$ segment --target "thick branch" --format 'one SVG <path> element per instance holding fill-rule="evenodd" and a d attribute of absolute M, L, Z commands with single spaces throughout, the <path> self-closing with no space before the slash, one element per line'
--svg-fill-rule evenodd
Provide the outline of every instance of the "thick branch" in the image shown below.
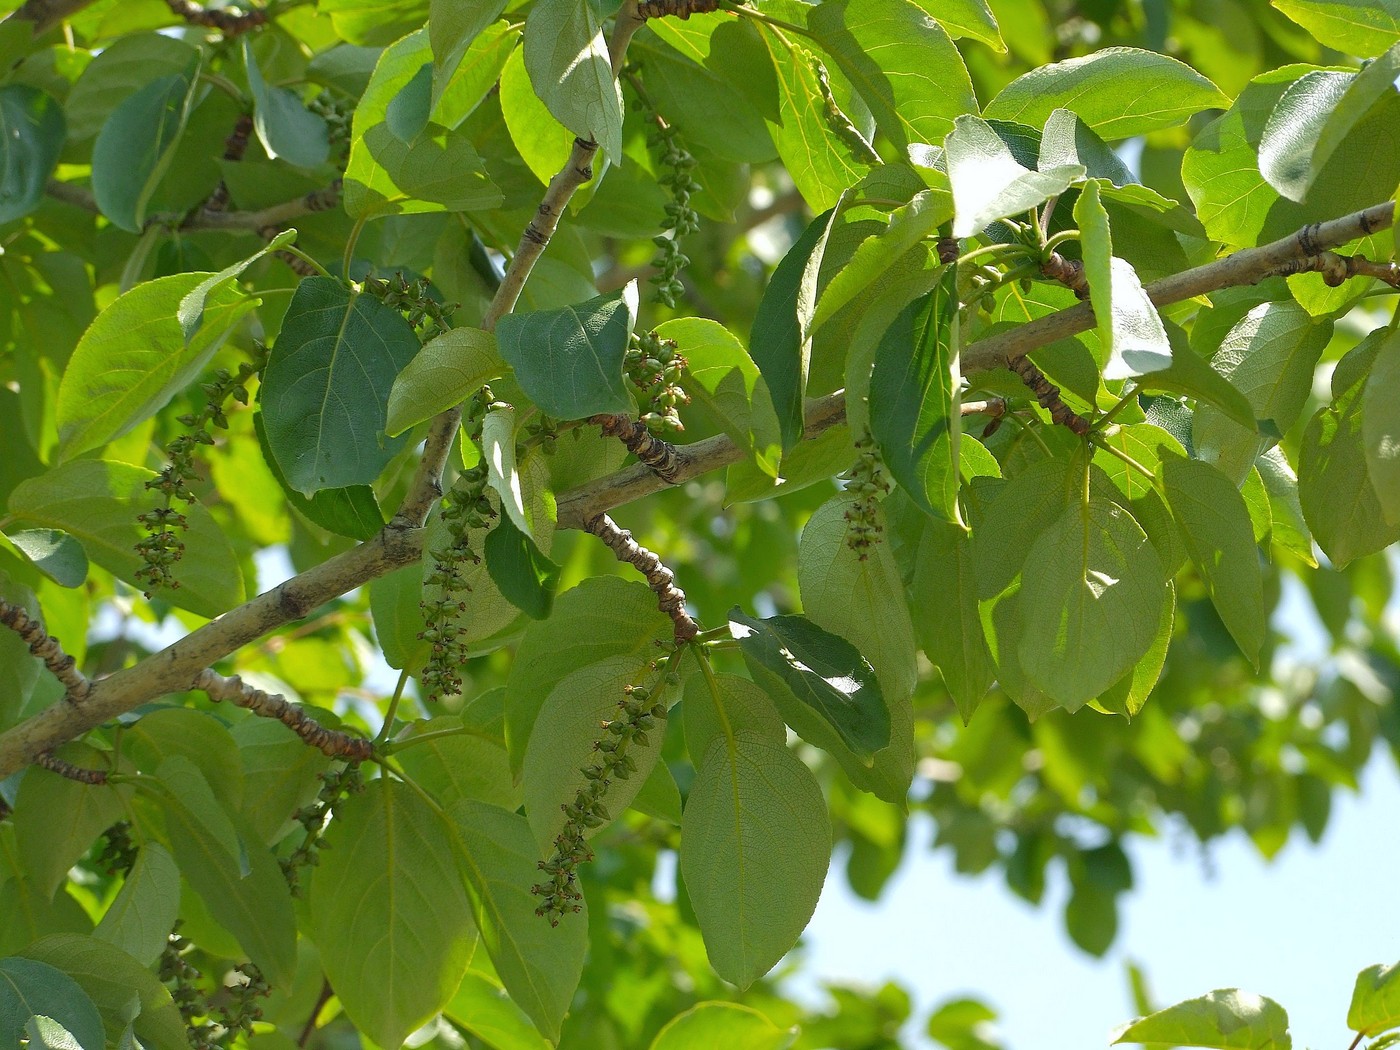
<path fill-rule="evenodd" d="M 1388 226 L 1392 221 L 1394 202 L 1386 202 L 1335 220 L 1311 225 L 1294 234 L 1259 247 L 1240 250 L 1220 260 L 1161 279 L 1145 288 L 1150 300 L 1159 307 L 1228 287 L 1254 284 L 1299 260 L 1304 260 Z M 1091 305 L 1086 303 L 1035 320 L 969 345 L 962 354 L 962 367 L 965 374 L 1007 366 L 1009 362 L 1056 341 L 1088 330 L 1096 324 Z"/>
<path fill-rule="evenodd" d="M 270 228 L 277 229 L 304 215 L 329 209 L 340 203 L 341 183 L 338 178 L 330 185 L 297 198 L 254 211 L 219 211 L 206 208 L 195 211 L 181 222 L 178 216 L 156 216 L 151 222 L 176 221 L 180 229 L 186 231 L 217 230 L 232 232 L 262 233 Z M 100 213 L 95 197 L 87 187 L 52 179 L 46 186 L 47 194 L 55 199 L 94 213 Z"/>
<path fill-rule="evenodd" d="M 488 332 L 514 307 L 533 268 L 547 246 L 568 203 L 575 191 L 593 177 L 592 162 L 598 143 L 576 137 L 570 157 L 549 184 L 535 216 L 526 227 L 515 254 L 484 315 L 481 327 Z M 433 505 L 442 495 L 442 475 L 461 416 L 460 405 L 437 416 L 430 427 L 423 454 L 394 523 L 401 528 L 422 527 Z M 633 35 L 645 22 L 638 14 L 637 0 L 625 0 L 617 14 L 609 45 L 612 74 L 616 78 L 625 60 L 625 53 Z"/>
<path fill-rule="evenodd" d="M 387 527 L 374 539 L 334 557 L 229 612 L 141 662 L 94 683 L 81 706 L 58 702 L 0 736 L 0 779 L 37 760 L 42 753 L 156 697 L 193 688 L 196 678 L 210 665 L 289 622 L 303 617 L 324 603 L 420 557 L 422 546 L 421 531 L 404 533 Z"/>

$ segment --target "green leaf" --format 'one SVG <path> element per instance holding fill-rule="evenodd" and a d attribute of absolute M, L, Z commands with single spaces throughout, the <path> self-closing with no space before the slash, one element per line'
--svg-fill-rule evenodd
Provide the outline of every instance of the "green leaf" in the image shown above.
<path fill-rule="evenodd" d="M 60 458 L 69 460 L 124 435 L 165 406 L 175 394 L 194 383 L 239 322 L 261 302 L 228 285 L 207 288 L 208 279 L 222 275 L 198 272 L 167 275 L 141 284 L 117 298 L 96 317 L 81 337 L 64 371 L 58 392 L 57 413 Z M 199 328 L 189 340 L 178 316 L 187 300 L 201 289 L 206 290 L 200 305 Z"/>
<path fill-rule="evenodd" d="M 1176 610 L 1176 591 L 1173 582 L 1167 582 L 1165 599 L 1161 604 L 1161 616 L 1149 649 L 1131 671 L 1093 700 L 1093 706 L 1106 712 L 1120 714 L 1131 720 L 1137 716 L 1161 678 L 1170 645 Z"/>
<path fill-rule="evenodd" d="M 106 44 L 84 68 L 69 94 L 64 108 L 68 126 L 68 142 L 90 148 L 92 139 L 97 136 L 115 109 L 130 96 L 162 75 L 185 73 L 198 58 L 198 50 L 186 42 L 161 33 L 145 32 L 120 36 Z"/>
<path fill-rule="evenodd" d="M 811 52 L 791 45 L 784 36 L 761 24 L 761 33 L 778 75 L 778 122 L 769 119 L 769 128 L 783 162 L 803 199 L 814 212 L 822 212 L 834 206 L 843 191 L 864 176 L 874 158 L 867 143 L 852 141 L 860 137 L 832 98 L 825 68 Z"/>
<path fill-rule="evenodd" d="M 390 389 L 397 375 L 420 349 L 417 337 L 401 314 L 369 295 L 357 294 L 331 278 L 314 277 L 301 281 L 288 308 L 265 371 L 260 400 L 268 444 L 287 482 L 307 497 L 321 490 L 373 482 L 406 441 L 383 438 Z"/>
<path fill-rule="evenodd" d="M 1347 1017 L 1348 1028 L 1372 1036 L 1400 1026 L 1400 964 L 1386 965 L 1376 964 L 1358 973 Z"/>
<path fill-rule="evenodd" d="M 373 490 L 369 485 L 355 485 L 319 491 L 309 498 L 292 488 L 284 476 L 268 444 L 263 416 L 261 412 L 254 415 L 254 426 L 263 460 L 286 496 L 288 503 L 312 523 L 337 535 L 363 541 L 372 538 L 386 523 Z"/>
<path fill-rule="evenodd" d="M 320 777 L 331 761 L 316 748 L 310 747 L 287 727 L 274 720 L 248 716 L 234 724 L 230 731 L 242 766 L 242 799 L 239 812 L 252 834 L 252 841 L 274 846 L 299 825 L 295 818 L 297 811 L 312 802 L 322 784 Z"/>
<path fill-rule="evenodd" d="M 585 904 L 581 914 L 564 916 L 556 929 L 535 912 L 539 901 L 530 888 L 540 878 L 534 841 L 524 816 L 481 803 L 463 799 L 451 807 L 451 818 L 459 833 L 455 838 L 460 868 L 465 877 L 481 939 L 499 976 L 512 998 L 551 1042 L 558 1041 L 561 1024 L 579 983 L 588 942 L 588 916 Z"/>
<path fill-rule="evenodd" d="M 38 767 L 28 771 L 20 785 L 13 817 L 18 845 L 25 858 L 25 876 L 40 893 L 50 898 L 63 882 L 68 871 L 88 850 L 104 829 L 124 816 L 123 796 L 130 797 L 130 788 L 82 784 Z M 69 744 L 59 755 L 67 761 L 90 768 L 103 769 L 110 767 L 111 756 L 84 744 Z"/>
<path fill-rule="evenodd" d="M 599 18 L 589 0 L 558 0 L 534 6 L 526 19 L 522 57 L 536 93 L 557 120 L 580 138 L 595 140 L 611 163 L 622 164 L 622 134 L 623 112 L 621 88 L 613 74 L 608 47 Z"/>
<path fill-rule="evenodd" d="M 235 811 L 243 804 L 243 773 L 235 740 L 223 722 L 209 712 L 177 707 L 166 707 L 145 714 L 123 734 L 123 753 L 143 772 L 154 774 L 164 761 L 177 755 L 193 764 L 209 785 L 218 785 L 221 803 Z M 230 826 L 227 834 L 232 843 L 235 836 Z M 238 849 L 235 843 L 230 850 L 236 855 Z"/>
<path fill-rule="evenodd" d="M 1064 108 L 1074 112 L 1105 140 L 1114 141 L 1183 124 L 1190 116 L 1203 110 L 1229 106 L 1229 99 L 1205 77 L 1180 61 L 1149 51 L 1124 47 L 1110 47 L 1086 56 L 1044 66 L 1024 74 L 1002 89 L 984 109 L 985 118 L 1015 121 L 1035 127 L 1041 127 L 1054 109 Z"/>
<path fill-rule="evenodd" d="M 1260 174 L 1281 195 L 1295 201 L 1303 200 L 1325 157 L 1321 157 L 1314 163 L 1315 147 L 1334 110 L 1356 78 L 1356 74 L 1329 70 L 1315 70 L 1305 74 L 1286 89 L 1274 107 L 1264 128 L 1258 151 Z"/>
<path fill-rule="evenodd" d="M 795 943 L 815 909 L 830 860 L 830 833 L 824 797 L 811 771 L 782 743 L 742 730 L 732 737 L 713 740 L 692 784 L 683 815 L 679 864 L 713 968 L 724 978 L 744 988 L 772 968 Z"/>
<path fill-rule="evenodd" d="M 1362 434 L 1365 448 L 1367 470 L 1373 490 L 1388 523 L 1400 525 L 1400 400 L 1393 395 L 1400 389 L 1400 330 L 1389 328 L 1377 347 L 1375 360 L 1370 370 L 1361 399 Z M 12 537 L 18 546 L 18 537 Z"/>
<path fill-rule="evenodd" d="M 948 267 L 937 289 L 903 309 L 877 345 L 869 392 L 870 430 L 893 477 L 919 508 L 936 519 L 962 525 L 958 504 L 960 435 L 961 431 L 957 278 L 957 267 Z"/>
<path fill-rule="evenodd" d="M 1142 529 L 1123 508 L 1095 496 L 1085 505 L 1071 505 L 1038 537 L 1026 556 L 1027 573 L 1021 592 L 1021 612 L 1025 625 L 1019 641 L 1019 658 L 1032 680 L 1060 705 L 1072 711 L 1111 686 L 1144 656 L 1154 640 L 1161 617 L 1161 562 Z"/>
<path fill-rule="evenodd" d="M 541 856 L 548 856 L 566 821 L 561 807 L 574 801 L 580 789 L 590 782 L 583 771 L 595 761 L 595 744 L 606 735 L 600 723 L 619 717 L 619 705 L 626 697 L 624 686 L 638 682 L 645 667 L 635 655 L 618 655 L 584 666 L 561 679 L 546 698 L 526 748 L 522 770 L 525 810 Z M 647 746 L 634 743 L 627 752 L 638 768 L 626 779 L 614 779 L 604 801 L 609 812 L 619 816 L 631 803 L 659 757 L 666 720 L 660 719 L 654 732 L 649 730 Z"/>
<path fill-rule="evenodd" d="M 1138 182 L 1132 172 L 1104 141 L 1073 112 L 1067 109 L 1054 109 L 1046 120 L 1041 139 L 1037 168 L 1042 171 L 1051 171 L 1060 167 L 1076 165 L 1084 167 L 1089 178 L 1103 180 L 1116 189 L 1122 189 Z M 1145 187 L 1137 186 L 1133 192 L 1152 192 Z"/>
<path fill-rule="evenodd" d="M 541 503 L 548 514 L 548 520 L 535 521 L 536 507 L 527 503 L 522 487 L 522 477 L 516 466 L 515 411 L 512 406 L 505 405 L 493 408 L 485 414 L 482 423 L 482 452 L 488 467 L 488 483 L 500 496 L 502 508 L 516 528 L 533 541 L 539 538 L 543 543 L 546 532 L 552 532 L 554 501 L 552 493 L 544 490 Z"/>
<path fill-rule="evenodd" d="M 703 318 L 686 317 L 667 320 L 655 329 L 657 336 L 675 341 L 687 364 L 680 383 L 696 406 L 711 416 L 713 423 L 752 456 L 753 464 L 770 476 L 776 477 L 781 450 L 778 423 L 766 385 L 756 365 L 738 337 L 718 322 Z"/>
<path fill-rule="evenodd" d="M 191 110 L 197 84 L 198 58 L 182 72 L 157 77 L 118 105 L 103 125 L 94 145 L 92 163 L 92 187 L 99 209 L 113 224 L 128 232 L 140 233 L 146 222 L 148 204 L 173 160 Z"/>
<path fill-rule="evenodd" d="M 457 870 L 453 826 L 407 785 L 387 776 L 367 785 L 364 792 L 339 804 L 325 836 L 327 847 L 314 871 L 308 895 L 313 937 L 331 985 L 350 1019 L 380 1047 L 396 1047 L 447 1003 L 461 981 L 476 941 L 469 900 Z"/>
<path fill-rule="evenodd" d="M 1298 479 L 1282 450 L 1276 447 L 1258 457 L 1256 465 L 1268 496 L 1271 516 L 1273 524 L 1272 535 L 1273 542 L 1287 550 L 1311 567 L 1317 566 L 1311 533 L 1304 517 L 1300 501 Z"/>
<path fill-rule="evenodd" d="M 243 51 L 249 86 L 254 105 L 254 129 L 269 158 L 281 158 L 299 168 L 317 168 L 328 160 L 330 146 L 326 121 L 320 116 L 309 111 L 297 93 L 287 88 L 270 86 L 265 82 L 248 37 L 243 37 Z"/>
<path fill-rule="evenodd" d="M 746 731 L 768 742 L 780 743 L 786 740 L 786 730 L 783 721 L 772 700 L 758 684 L 736 675 L 717 673 L 712 677 L 702 674 L 693 674 L 687 679 L 682 710 L 686 746 L 693 765 L 699 768 L 715 739 L 727 739 L 741 731 Z"/>
<path fill-rule="evenodd" d="M 1191 560 L 1195 563 L 1218 614 L 1246 657 L 1256 665 L 1268 625 L 1262 591 L 1262 575 L 1247 508 L 1235 484 L 1210 464 L 1164 453 L 1157 475 L 1169 508 L 1181 528 Z"/>
<path fill-rule="evenodd" d="M 503 988 L 477 973 L 469 971 L 450 1002 L 443 1009 L 444 1017 L 497 1050 L 552 1050 L 552 1044 L 539 1033 L 524 1012 L 508 995 Z"/>
<path fill-rule="evenodd" d="M 1367 365 L 1377 359 L 1381 342 L 1387 338 L 1385 330 L 1374 332 L 1346 355 L 1333 373 L 1333 402 L 1318 410 L 1304 431 L 1299 458 L 1299 494 L 1304 517 L 1316 540 L 1335 568 L 1340 568 L 1359 557 L 1379 551 L 1400 539 L 1400 524 L 1390 524 L 1370 474 L 1370 458 L 1366 448 L 1364 414 Z"/>
<path fill-rule="evenodd" d="M 1113 1045 L 1128 1042 L 1156 1046 L 1189 1046 L 1230 1050 L 1292 1050 L 1286 1012 L 1273 1000 L 1236 989 L 1223 989 L 1195 999 L 1185 1001 L 1132 1022 L 1114 1032 Z"/>
<path fill-rule="evenodd" d="M 77 1040 L 58 1023 L 43 1015 L 34 1015 L 25 1023 L 24 1032 L 29 1046 L 42 1047 L 46 1050 L 83 1050 Z"/>
<path fill-rule="evenodd" d="M 1332 335 L 1331 322 L 1316 323 L 1303 308 L 1293 301 L 1265 302 L 1249 311 L 1230 331 L 1211 360 L 1211 366 L 1247 397 L 1256 418 L 1267 424 L 1268 435 L 1244 427 L 1210 405 L 1201 406 L 1193 417 L 1192 438 L 1198 457 L 1216 467 L 1240 484 L 1259 455 L 1278 441 L 1297 421 L 1311 391 L 1314 369 Z"/>
<path fill-rule="evenodd" d="M 484 30 L 499 17 L 505 6 L 505 0 L 466 4 L 451 0 L 431 0 L 429 11 L 428 30 L 433 62 L 433 98 L 435 102 L 441 97 L 447 84 L 451 81 L 468 50 Z"/>
<path fill-rule="evenodd" d="M 452 130 L 457 129 L 476 109 L 498 84 L 507 61 L 515 51 L 520 34 L 519 25 L 501 21 L 488 26 L 449 68 L 440 67 L 435 49 L 432 94 L 432 107 L 428 115 L 431 122 Z M 465 5 L 472 9 L 469 18 L 482 9 L 474 5 Z M 488 11 L 498 8 L 494 2 L 483 9 Z"/>
<path fill-rule="evenodd" d="M 1207 363 L 1191 346 L 1184 332 L 1176 325 L 1164 325 L 1172 349 L 1171 364 L 1167 368 L 1138 377 L 1137 384 L 1142 390 L 1163 390 L 1195 398 L 1207 405 L 1220 410 L 1228 419 L 1250 430 L 1256 429 L 1254 410 L 1249 400 L 1241 391 Z"/>
<path fill-rule="evenodd" d="M 890 715 L 877 674 L 852 643 L 822 629 L 803 616 L 779 615 L 760 620 L 746 615 L 736 606 L 729 614 L 731 632 L 738 641 L 746 662 L 768 670 L 778 677 L 807 712 L 806 717 L 834 731 L 854 754 L 868 765 L 877 752 L 890 745 Z"/>
<path fill-rule="evenodd" d="M 638 294 L 634 281 L 618 292 L 602 295 L 579 304 L 558 309 L 506 315 L 495 328 L 501 356 L 515 371 L 515 376 L 524 392 L 545 414 L 561 420 L 581 419 L 599 413 L 631 414 L 635 406 L 624 379 L 623 362 L 637 312 Z"/>
<path fill-rule="evenodd" d="M 660 1031 L 651 1045 L 651 1050 L 705 1050 L 722 1047 L 726 1050 L 782 1050 L 792 1042 L 792 1032 L 781 1029 L 760 1012 L 743 1004 L 727 1002 L 701 1002 L 671 1019 Z"/>
<path fill-rule="evenodd" d="M 15 530 L 5 537 L 41 572 L 61 586 L 72 588 L 80 587 L 88 575 L 88 562 L 81 546 L 74 538 L 61 530 L 50 529 Z"/>
<path fill-rule="evenodd" d="M 530 171 L 542 185 L 546 185 L 567 163 L 575 136 L 554 118 L 536 94 L 525 66 L 522 49 L 516 49 L 509 56 L 500 77 L 500 104 L 503 117 L 513 144 Z M 598 182 L 594 179 L 575 195 L 574 200 L 587 195 Z"/>
<path fill-rule="evenodd" d="M 978 108 L 963 58 L 941 25 L 912 0 L 829 0 L 810 9 L 807 22 L 817 41 L 833 58 L 874 115 L 877 126 L 898 148 L 914 143 L 940 143 L 951 127 L 953 118 Z"/>
<path fill-rule="evenodd" d="M 375 637 L 389 666 L 396 669 L 416 669 L 422 666 L 428 652 L 428 644 L 418 637 L 425 627 L 421 608 L 423 571 L 419 565 L 413 564 L 372 580 L 369 586 L 371 615 L 373 620 Z"/>
<path fill-rule="evenodd" d="M 180 893 L 178 869 L 170 855 L 158 842 L 148 842 L 142 846 L 116 897 L 108 907 L 93 935 L 119 948 L 145 966 L 151 965 L 161 955 L 178 914 Z"/>
<path fill-rule="evenodd" d="M 945 192 L 925 190 L 915 195 L 909 203 L 893 210 L 886 227 L 862 241 L 850 258 L 830 279 L 823 288 L 811 321 L 813 333 L 843 308 L 882 279 L 904 255 L 952 217 L 951 197 Z"/>
<path fill-rule="evenodd" d="M 817 283 L 826 243 L 838 209 L 833 209 L 814 218 L 775 269 L 755 313 L 749 339 L 750 353 L 768 388 L 776 412 L 784 452 L 800 442 L 804 426 L 803 405 L 810 361 L 812 321 L 817 303 Z"/>
<path fill-rule="evenodd" d="M 453 734 L 418 741 L 396 753 L 396 758 L 410 778 L 444 807 L 450 807 L 459 800 L 469 799 L 513 810 L 520 805 L 520 792 L 513 782 L 504 748 L 499 740 L 491 736 L 474 719 L 473 704 L 458 715 L 445 715 L 413 723 L 411 730 L 395 736 L 396 744 L 453 730 Z"/>
<path fill-rule="evenodd" d="M 129 464 L 77 459 L 17 485 L 9 500 L 9 510 L 16 518 L 39 526 L 61 529 L 80 541 L 90 559 L 122 580 L 136 585 L 136 573 L 141 563 L 133 548 L 143 534 L 135 516 L 156 503 L 145 483 L 156 476 L 153 472 Z M 188 529 L 184 534 L 185 556 L 171 568 L 179 587 L 156 592 L 174 605 L 206 617 L 214 617 L 241 603 L 245 599 L 244 582 L 234 552 L 207 509 L 197 503 L 187 508 Z"/>
<path fill-rule="evenodd" d="M 165 816 L 167 842 L 183 877 L 201 898 L 215 921 L 233 936 L 274 986 L 290 980 L 296 966 L 296 924 L 290 892 L 282 870 L 273 854 L 240 828 L 236 818 L 216 800 L 211 787 L 190 761 L 177 755 L 162 762 L 158 771 L 160 786 L 150 789 L 159 794 Z"/>
<path fill-rule="evenodd" d="M 105 1050 L 103 1021 L 95 1006 L 78 983 L 58 969 L 46 963 L 23 958 L 13 957 L 0 960 L 0 1045 L 19 1048 L 28 1021 L 35 1016 L 43 1016 L 55 1021 L 74 1037 L 82 1050 Z"/>
<path fill-rule="evenodd" d="M 1350 55 L 1366 58 L 1378 55 L 1400 39 L 1400 5 L 1394 0 L 1273 0 L 1273 6 L 1303 27 L 1323 45 Z"/>
<path fill-rule="evenodd" d="M 43 198 L 47 181 L 57 164 L 66 134 L 64 111 L 49 95 L 28 85 L 13 83 L 0 88 L 0 224 L 8 223 L 33 211 Z"/>
<path fill-rule="evenodd" d="M 1094 305 L 1103 379 L 1123 379 L 1168 368 L 1172 361 L 1172 352 L 1163 324 L 1131 265 L 1126 260 L 1114 256 L 1109 218 L 1101 202 L 1098 181 L 1091 179 L 1085 185 L 1075 205 L 1074 216 L 1080 231 L 1086 273 Z"/>
<path fill-rule="evenodd" d="M 259 250 L 218 272 L 207 277 L 181 298 L 177 312 L 177 316 L 187 348 L 203 322 L 210 295 L 216 290 L 231 287 L 236 279 L 251 265 L 265 256 L 278 251 L 295 241 L 297 233 L 294 229 L 282 230 Z"/>
<path fill-rule="evenodd" d="M 104 1023 L 109 1042 L 116 1045 L 129 1025 L 143 1045 L 156 1050 L 187 1050 L 188 1038 L 182 1017 L 168 990 L 146 966 L 122 949 L 97 938 L 74 934 L 57 934 L 45 938 L 25 948 L 22 953 L 25 958 L 54 967 L 75 980 L 97 1009 Z M 178 897 L 178 880 L 173 890 L 177 901 Z"/>
<path fill-rule="evenodd" d="M 989 123 L 973 115 L 958 116 L 946 141 L 945 152 L 955 211 L 953 235 L 960 238 L 974 236 L 995 220 L 1021 214 L 1060 194 L 1085 173 L 1081 165 L 1071 165 L 1047 172 L 1031 171 L 1017 160 L 1010 147 Z"/>
<path fill-rule="evenodd" d="M 353 218 L 362 219 L 385 215 L 442 211 L 472 211 L 499 208 L 503 195 L 490 178 L 466 128 L 451 130 L 429 121 L 430 113 L 416 113 L 424 126 L 409 142 L 395 133 L 387 122 L 391 106 L 433 60 L 426 28 L 395 41 L 383 53 L 355 110 L 349 158 L 345 170 L 344 209 Z M 425 110 L 430 99 L 420 98 Z"/>
<path fill-rule="evenodd" d="M 503 595 L 515 606 L 535 620 L 547 620 L 551 611 L 561 569 L 540 551 L 531 537 L 516 526 L 512 516 L 502 518 L 488 535 L 484 545 L 484 555 L 490 575 Z"/>
<path fill-rule="evenodd" d="M 970 719 L 996 676 L 978 615 L 976 578 L 973 571 L 972 542 L 965 529 L 951 523 L 933 520 L 918 514 L 919 535 L 912 578 L 909 584 L 910 606 L 919 612 L 912 620 L 920 648 L 939 671 L 965 723 Z"/>
<path fill-rule="evenodd" d="M 415 425 L 465 401 L 483 385 L 504 375 L 507 368 L 498 354 L 495 336 L 479 328 L 454 328 L 433 338 L 412 358 L 395 379 L 388 399 L 386 433 L 389 437 L 397 437 Z"/>

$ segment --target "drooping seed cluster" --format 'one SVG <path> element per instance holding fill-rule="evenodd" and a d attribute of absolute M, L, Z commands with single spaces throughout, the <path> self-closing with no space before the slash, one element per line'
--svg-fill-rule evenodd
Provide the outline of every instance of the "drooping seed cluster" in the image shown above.
<path fill-rule="evenodd" d="M 702 188 L 693 175 L 696 159 L 685 149 L 675 128 L 653 110 L 652 117 L 655 126 L 648 136 L 648 142 L 656 154 L 661 169 L 656 180 L 672 197 L 666 204 L 661 225 L 664 232 L 653 237 L 653 242 L 658 250 L 651 263 L 657 270 L 649 279 L 654 286 L 653 300 L 673 309 L 685 291 L 680 275 L 691 260 L 681 251 L 681 239 L 699 230 L 699 216 L 690 202 L 691 196 Z"/>
<path fill-rule="evenodd" d="M 190 487 L 199 477 L 195 464 L 195 450 L 200 446 L 211 446 L 216 442 L 208 427 L 227 429 L 226 407 L 230 399 L 247 406 L 250 396 L 246 383 L 261 371 L 266 359 L 266 350 L 260 347 L 255 361 L 241 363 L 236 373 L 220 368 L 212 381 L 201 385 L 207 401 L 202 411 L 180 415 L 177 420 L 186 430 L 166 445 L 167 465 L 144 486 L 160 494 L 161 504 L 136 516 L 147 535 L 134 546 L 143 563 L 134 576 L 148 598 L 160 587 L 177 588 L 180 582 L 173 577 L 172 566 L 182 558 L 184 551 L 183 533 L 188 528 L 188 519 L 175 504 L 192 504 L 196 498 Z"/>
<path fill-rule="evenodd" d="M 171 933 L 159 961 L 159 978 L 170 990 L 171 997 L 180 1012 L 192 1050 L 221 1050 L 233 1044 L 235 1037 L 252 1035 L 254 1023 L 262 1018 L 262 1010 L 255 1000 L 270 995 L 271 988 L 254 963 L 244 961 L 231 969 L 233 980 L 221 980 L 211 995 L 201 988 L 204 976 L 188 959 L 193 944 L 178 934 L 179 922 Z"/>
<path fill-rule="evenodd" d="M 555 840 L 554 851 L 548 859 L 538 862 L 538 868 L 548 876 L 547 881 L 532 886 L 532 892 L 543 899 L 535 914 L 548 917 L 551 925 L 557 926 L 562 916 L 581 910 L 582 896 L 577 887 L 577 868 L 594 858 L 586 839 L 589 830 L 603 826 L 612 819 L 604 801 L 613 780 L 628 780 L 638 769 L 629 751 L 635 746 L 644 747 L 650 743 L 649 732 L 658 731 L 667 714 L 664 705 L 654 700 L 649 690 L 641 686 L 624 686 L 624 698 L 618 703 L 618 717 L 600 723 L 605 735 L 594 744 L 594 759 L 582 772 L 585 780 L 572 801 L 561 806 L 566 818 L 566 824 Z"/>
<path fill-rule="evenodd" d="M 293 819 L 303 827 L 303 840 L 288 856 L 281 859 L 280 864 L 293 896 L 300 896 L 302 872 L 318 863 L 324 830 L 338 805 L 351 796 L 360 793 L 365 787 L 358 763 L 352 762 L 345 765 L 333 766 L 320 774 L 322 785 L 315 800 L 293 813 Z"/>
<path fill-rule="evenodd" d="M 877 504 L 891 489 L 885 477 L 882 456 L 873 438 L 868 433 L 855 443 L 858 453 L 856 460 L 842 477 L 845 481 L 845 491 L 854 498 L 843 514 L 849 525 L 846 537 L 847 546 L 858 553 L 859 560 L 867 560 L 871 546 L 879 541 L 882 530 L 878 517 Z"/>
<path fill-rule="evenodd" d="M 367 278 L 361 285 L 363 291 L 377 298 L 387 306 L 403 314 L 422 340 L 426 341 L 451 329 L 450 316 L 457 304 L 444 304 L 433 297 L 430 282 L 421 276 L 411 280 L 401 271 L 396 271 L 391 278 Z"/>
<path fill-rule="evenodd" d="M 429 658 L 420 675 L 420 681 L 427 699 L 431 701 L 458 694 L 463 686 L 460 671 L 468 656 L 465 620 L 467 605 L 464 596 L 470 589 L 466 576 L 469 566 L 481 563 L 481 556 L 471 548 L 471 532 L 487 527 L 496 514 L 487 497 L 487 466 L 483 463 L 462 474 L 441 503 L 440 514 L 449 536 L 447 544 L 429 551 L 433 567 L 424 578 L 424 595 L 421 605 L 426 625 L 418 637 L 429 644 Z"/>

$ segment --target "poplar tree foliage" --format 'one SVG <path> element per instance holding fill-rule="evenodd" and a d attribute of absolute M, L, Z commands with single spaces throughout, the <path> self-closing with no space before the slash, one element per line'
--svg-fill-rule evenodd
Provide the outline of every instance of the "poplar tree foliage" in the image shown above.
<path fill-rule="evenodd" d="M 282 0 L 207 8 L 186 0 L 27 0 L 0 28 L 0 1049 L 347 1045 L 473 1047 L 897 1047 L 912 1007 L 902 989 L 830 988 L 834 1006 L 799 1005 L 777 983 L 829 876 L 876 900 L 922 814 L 961 873 L 995 870 L 1027 901 L 1064 880 L 1066 931 L 1082 951 L 1104 953 L 1134 875 L 1124 844 L 1167 828 L 1207 844 L 1238 829 L 1271 857 L 1298 831 L 1315 842 L 1377 745 L 1400 750 L 1400 652 L 1384 621 L 1400 524 L 1400 370 L 1393 202 L 1400 179 L 1400 9 L 1393 0 L 1062 1 L 1058 0 Z M 1287 1015 L 1262 995 L 1226 989 L 1140 1017 L 1116 1038 L 1151 1045 L 1287 1048 Z M 1383 963 L 1360 974 L 1346 1023 L 1379 1047 L 1400 1024 L 1400 977 Z M 989 1047 L 990 1006 L 954 999 L 917 1022 L 945 1046 Z M 1300 621 L 1329 656 L 1314 667 L 1288 647 Z"/>

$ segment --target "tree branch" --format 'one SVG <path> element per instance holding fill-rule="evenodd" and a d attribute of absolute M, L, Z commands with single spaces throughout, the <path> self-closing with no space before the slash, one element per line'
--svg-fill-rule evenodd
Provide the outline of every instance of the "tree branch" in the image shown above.
<path fill-rule="evenodd" d="M 1385 202 L 1331 221 L 1310 225 L 1294 234 L 1262 246 L 1240 250 L 1220 260 L 1161 279 L 1144 289 L 1154 305 L 1162 306 L 1228 287 L 1255 284 L 1293 262 L 1310 258 L 1360 237 L 1373 233 L 1392 223 L 1394 202 Z M 968 345 L 962 354 L 962 369 L 967 374 L 1007 366 L 1009 362 L 1056 341 L 1088 330 L 1096 324 L 1091 304 L 1084 303 Z"/>
<path fill-rule="evenodd" d="M 330 209 L 340 203 L 341 180 L 337 179 L 327 187 L 312 191 L 300 197 L 253 211 L 222 211 L 205 208 L 198 209 L 182 220 L 177 216 L 153 216 L 147 224 L 155 224 L 168 221 L 184 231 L 218 230 L 261 234 L 270 228 L 278 229 L 301 216 Z M 100 209 L 91 190 L 73 183 L 51 180 L 46 186 L 46 194 L 57 200 L 100 215 Z"/>
<path fill-rule="evenodd" d="M 513 309 L 534 266 L 546 248 L 573 193 L 593 177 L 592 161 L 598 147 L 592 140 L 576 138 L 569 159 L 551 181 L 533 219 L 527 224 L 516 252 L 483 318 L 481 329 L 492 332 L 496 323 Z M 442 473 L 463 412 L 459 405 L 435 417 L 425 441 L 425 448 L 406 496 L 391 524 L 400 529 L 421 528 L 434 504 L 442 495 Z M 620 72 L 630 39 L 645 22 L 638 14 L 638 0 L 625 0 L 617 14 L 609 44 L 611 66 L 614 77 Z"/>

